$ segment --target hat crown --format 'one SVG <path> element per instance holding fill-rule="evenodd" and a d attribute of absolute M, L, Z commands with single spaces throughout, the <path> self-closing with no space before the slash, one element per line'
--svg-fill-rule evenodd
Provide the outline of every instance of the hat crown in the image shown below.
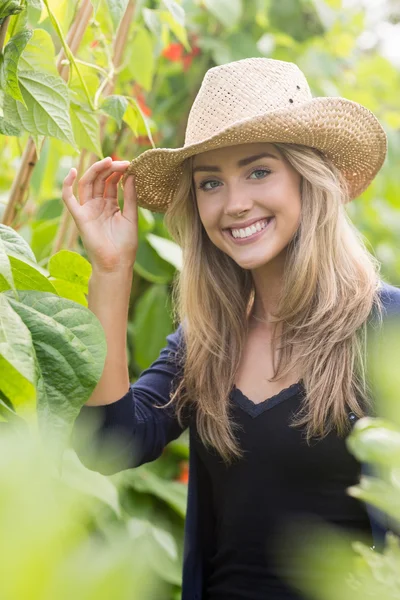
<path fill-rule="evenodd" d="M 215 135 L 230 126 L 246 120 L 273 111 L 297 106 L 311 100 L 312 96 L 307 80 L 301 70 L 293 63 L 260 57 L 245 59 L 210 68 L 206 73 L 199 91 L 192 106 L 188 119 L 185 138 L 185 146 L 201 142 Z"/>

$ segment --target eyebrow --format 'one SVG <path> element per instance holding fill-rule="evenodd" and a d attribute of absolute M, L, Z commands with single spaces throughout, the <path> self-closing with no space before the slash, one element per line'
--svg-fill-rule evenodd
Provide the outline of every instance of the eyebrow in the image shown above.
<path fill-rule="evenodd" d="M 242 159 L 237 162 L 237 166 L 240 167 L 245 166 L 255 161 L 265 157 L 274 159 L 279 160 L 278 156 L 265 152 L 257 155 L 250 156 Z M 192 173 L 193 174 L 199 171 L 217 172 L 221 172 L 221 169 L 219 167 L 210 165 L 209 166 L 205 165 L 200 165 L 193 168 Z"/>

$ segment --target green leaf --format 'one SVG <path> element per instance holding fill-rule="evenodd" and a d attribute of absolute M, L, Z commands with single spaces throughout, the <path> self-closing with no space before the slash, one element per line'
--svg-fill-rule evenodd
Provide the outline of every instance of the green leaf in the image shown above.
<path fill-rule="evenodd" d="M 159 13 L 160 21 L 168 26 L 168 27 L 177 38 L 179 41 L 185 48 L 187 52 L 191 51 L 190 45 L 188 41 L 186 29 L 176 21 L 169 11 L 160 11 Z"/>
<path fill-rule="evenodd" d="M 22 133 L 21 130 L 7 122 L 1 116 L 0 118 L 0 134 L 8 136 L 21 136 Z"/>
<path fill-rule="evenodd" d="M 63 297 L 78 303 L 85 307 L 89 306 L 85 295 L 81 287 L 72 283 L 59 279 L 52 279 L 51 282 L 59 296 Z"/>
<path fill-rule="evenodd" d="M 147 280 L 154 283 L 166 284 L 171 282 L 175 273 L 175 269 L 167 262 L 160 258 L 156 251 L 151 247 L 147 240 L 139 240 L 139 244 L 134 265 L 134 271 Z"/>
<path fill-rule="evenodd" d="M 103 154 L 101 146 L 100 135 L 100 122 L 97 114 L 87 110 L 74 103 L 71 103 L 70 110 L 71 121 L 76 142 L 80 148 L 84 148 L 92 152 L 99 157 L 103 159 Z"/>
<path fill-rule="evenodd" d="M 165 343 L 166 336 L 171 332 L 172 327 L 170 299 L 167 287 L 162 285 L 154 285 L 150 287 L 139 299 L 136 304 L 133 322 L 134 340 L 134 359 L 141 369 L 147 368 L 157 357 L 161 348 Z M 156 322 L 157 326 L 153 327 Z"/>
<path fill-rule="evenodd" d="M 26 108 L 26 106 L 19 87 L 17 73 L 19 60 L 23 50 L 32 36 L 32 30 L 25 30 L 20 32 L 11 38 L 5 47 L 0 66 L 0 87 L 14 99 L 21 102 Z"/>
<path fill-rule="evenodd" d="M 204 4 L 208 11 L 212 14 L 227 28 L 233 28 L 238 24 L 242 16 L 243 9 L 242 0 L 204 0 Z"/>
<path fill-rule="evenodd" d="M 33 8 L 37 10 L 42 10 L 43 7 L 42 0 L 28 0 L 28 4 Z"/>
<path fill-rule="evenodd" d="M 66 445 L 74 422 L 82 406 L 88 399 L 97 384 L 103 370 L 106 354 L 106 340 L 101 324 L 91 311 L 69 300 L 45 293 L 33 291 L 20 292 L 20 302 L 13 300 L 6 291 L 10 305 L 30 330 L 36 355 L 38 375 L 37 383 L 39 424 L 44 434 L 59 452 Z"/>
<path fill-rule="evenodd" d="M 361 477 L 360 485 L 352 486 L 347 489 L 349 495 L 363 501 L 371 504 L 391 517 L 399 521 L 400 521 L 400 509 L 399 496 L 400 490 L 398 486 L 394 486 L 386 482 L 375 477 Z"/>
<path fill-rule="evenodd" d="M 140 118 L 140 115 L 136 107 L 130 103 L 129 103 L 124 114 L 123 119 L 127 124 L 130 128 L 136 137 L 138 136 L 138 126 Z"/>
<path fill-rule="evenodd" d="M 36 262 L 36 258 L 29 245 L 22 236 L 17 233 L 12 227 L 7 226 L 3 224 L 0 224 L 0 240 L 3 242 L 5 250 L 8 255 L 19 257 L 25 259 L 34 263 Z"/>
<path fill-rule="evenodd" d="M 49 261 L 48 268 L 51 276 L 60 280 L 63 280 L 80 288 L 83 293 L 88 293 L 88 285 L 90 277 L 92 273 L 92 266 L 85 258 L 76 252 L 74 252 L 67 250 L 61 250 L 52 256 Z"/>
<path fill-rule="evenodd" d="M 44 71 L 57 77 L 59 76 L 56 66 L 55 57 L 55 50 L 53 41 L 50 34 L 43 29 L 35 29 L 31 38 L 27 44 L 20 58 L 18 66 L 19 71 Z"/>
<path fill-rule="evenodd" d="M 129 0 L 106 0 L 106 1 L 111 18 L 113 24 L 114 30 L 118 30 L 117 29 L 125 13 Z"/>
<path fill-rule="evenodd" d="M 128 100 L 124 96 L 116 95 L 111 95 L 106 98 L 102 104 L 100 108 L 109 115 L 114 118 L 117 123 L 120 129 L 122 125 L 122 120 L 124 116 L 126 110 L 128 106 Z"/>
<path fill-rule="evenodd" d="M 15 291 L 16 289 L 9 258 L 7 252 L 5 245 L 2 240 L 1 235 L 1 229 L 0 232 L 0 289 L 12 289 Z"/>
<path fill-rule="evenodd" d="M 22 260 L 13 256 L 9 256 L 9 259 L 12 270 L 15 286 L 17 290 L 36 290 L 56 294 L 56 290 L 46 276 L 45 271 L 36 264 L 28 263 L 26 259 Z M 9 289 L 9 287 L 5 287 L 0 284 L 0 290 L 1 292 Z"/>
<path fill-rule="evenodd" d="M 19 73 L 19 82 L 24 100 L 27 106 L 28 110 L 9 96 L 5 96 L 4 115 L 7 121 L 34 135 L 44 135 L 57 138 L 77 148 L 73 135 L 69 114 L 69 100 L 68 87 L 61 77 L 55 77 L 47 73 L 31 71 L 24 71 Z"/>
<path fill-rule="evenodd" d="M 36 397 L 35 384 L 35 355 L 30 332 L 20 317 L 12 308 L 5 294 L 0 294 L 0 390 L 12 403 L 15 408 L 28 405 L 34 402 Z"/>
<path fill-rule="evenodd" d="M 0 5 L 0 19 L 4 19 L 6 17 L 12 15 L 16 15 L 24 10 L 24 6 L 20 4 L 20 0 L 3 0 Z"/>
<path fill-rule="evenodd" d="M 91 0 L 91 1 L 93 8 L 93 17 L 95 17 L 101 2 L 101 0 Z"/>
<path fill-rule="evenodd" d="M 31 223 L 31 227 L 32 231 L 31 246 L 39 262 L 48 257 L 52 251 L 53 242 L 59 226 L 59 218 L 48 218 L 48 220 L 39 220 Z"/>
<path fill-rule="evenodd" d="M 182 6 L 174 0 L 162 0 L 167 9 L 171 14 L 173 18 L 181 27 L 185 27 L 185 12 Z"/>
<path fill-rule="evenodd" d="M 79 491 L 90 497 L 96 498 L 112 509 L 119 518 L 121 515 L 121 509 L 117 490 L 110 478 L 99 473 L 88 469 L 81 463 L 76 454 L 72 449 L 68 448 L 63 455 L 61 480 L 71 488 Z"/>
<path fill-rule="evenodd" d="M 182 251 L 179 245 L 173 241 L 150 233 L 146 235 L 146 238 L 150 244 L 156 251 L 161 258 L 173 265 L 176 269 L 181 270 L 182 268 Z"/>
<path fill-rule="evenodd" d="M 134 79 L 147 91 L 151 90 L 155 66 L 153 51 L 153 42 L 152 38 L 146 29 L 142 27 L 139 29 L 131 43 L 130 54 L 132 58 L 129 67 L 129 71 Z"/>
<path fill-rule="evenodd" d="M 125 485 L 132 486 L 137 492 L 152 494 L 169 505 L 177 514 L 184 518 L 186 513 L 187 491 L 187 485 L 175 481 L 171 481 L 161 478 L 148 469 L 146 464 L 142 466 L 125 472 L 119 480 Z"/>

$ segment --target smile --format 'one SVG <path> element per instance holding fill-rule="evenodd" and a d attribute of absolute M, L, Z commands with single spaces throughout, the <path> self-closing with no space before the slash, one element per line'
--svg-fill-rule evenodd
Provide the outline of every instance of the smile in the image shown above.
<path fill-rule="evenodd" d="M 272 221 L 274 221 L 274 217 L 269 217 L 261 220 L 244 229 L 228 229 L 223 232 L 229 236 L 230 240 L 237 244 L 245 244 L 254 241 L 258 240 L 265 232 L 269 228 Z"/>

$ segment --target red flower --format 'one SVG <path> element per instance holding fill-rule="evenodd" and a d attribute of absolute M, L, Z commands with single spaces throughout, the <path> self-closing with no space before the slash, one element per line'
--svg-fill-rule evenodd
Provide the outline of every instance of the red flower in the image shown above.
<path fill-rule="evenodd" d="M 188 460 L 185 460 L 180 462 L 180 472 L 176 480 L 182 483 L 186 484 L 188 483 L 189 475 L 189 465 Z"/>
<path fill-rule="evenodd" d="M 182 44 L 178 43 L 171 43 L 163 50 L 162 55 L 169 60 L 173 62 L 178 62 L 182 59 L 183 53 L 183 49 L 184 51 Z"/>
<path fill-rule="evenodd" d="M 99 42 L 98 40 L 95 40 L 91 42 L 90 45 L 91 48 L 94 48 L 98 46 Z"/>

